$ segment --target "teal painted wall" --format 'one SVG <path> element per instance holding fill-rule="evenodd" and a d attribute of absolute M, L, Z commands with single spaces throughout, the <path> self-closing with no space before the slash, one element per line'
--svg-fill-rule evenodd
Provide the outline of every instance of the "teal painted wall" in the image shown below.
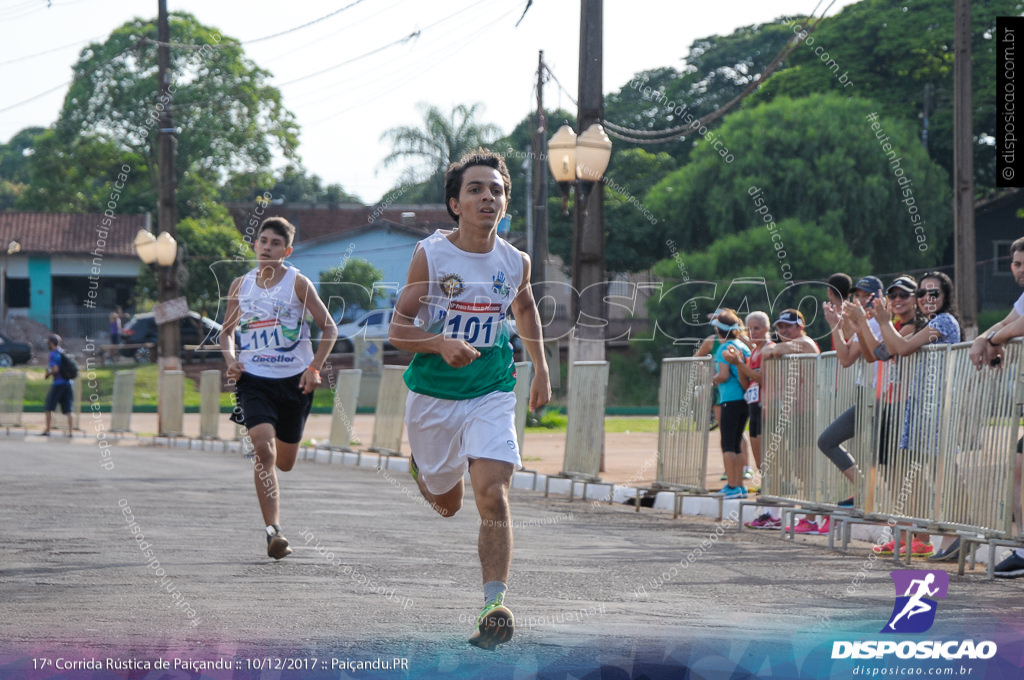
<path fill-rule="evenodd" d="M 52 287 L 51 264 L 49 256 L 29 256 L 28 263 L 30 294 L 30 300 L 29 317 L 33 320 L 46 326 L 51 327 L 52 301 Z"/>

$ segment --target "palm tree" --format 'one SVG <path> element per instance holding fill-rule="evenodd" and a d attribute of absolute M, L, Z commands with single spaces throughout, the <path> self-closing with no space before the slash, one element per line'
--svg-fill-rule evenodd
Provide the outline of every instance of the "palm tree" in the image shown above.
<path fill-rule="evenodd" d="M 449 164 L 457 160 L 464 154 L 478 147 L 493 143 L 502 133 L 496 125 L 476 122 L 477 113 L 482 112 L 482 104 L 477 103 L 469 107 L 463 104 L 457 105 L 447 117 L 438 107 L 422 103 L 417 106 L 423 116 L 422 127 L 401 126 L 384 131 L 380 139 L 392 141 L 393 150 L 383 161 L 386 168 L 400 161 L 411 161 L 414 165 L 407 170 L 406 179 L 412 182 L 422 182 L 424 186 L 423 199 L 442 202 L 444 198 L 444 174 Z"/>

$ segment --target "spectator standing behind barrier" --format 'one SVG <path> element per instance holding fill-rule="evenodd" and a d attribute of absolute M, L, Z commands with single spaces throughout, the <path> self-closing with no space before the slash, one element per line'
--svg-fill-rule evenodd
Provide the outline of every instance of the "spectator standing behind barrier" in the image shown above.
<path fill-rule="evenodd" d="M 743 483 L 745 460 L 741 451 L 741 443 L 748 416 L 747 404 L 744 398 L 745 387 L 741 381 L 737 368 L 723 358 L 724 352 L 730 348 L 742 354 L 745 360 L 750 354 L 749 341 L 742 323 L 736 313 L 731 310 L 724 310 L 712 321 L 721 342 L 714 356 L 714 370 L 713 383 L 718 386 L 718 396 L 721 407 L 720 438 L 727 483 L 718 494 L 730 498 L 746 498 L 747 490 Z"/>
<path fill-rule="evenodd" d="M 53 382 L 48 392 L 45 403 L 45 428 L 41 436 L 49 436 L 51 428 L 53 413 L 59 404 L 67 418 L 68 432 L 68 438 L 72 433 L 72 415 L 73 387 L 72 380 L 65 378 L 61 370 L 63 350 L 60 346 L 62 340 L 58 334 L 52 334 L 47 338 L 47 343 L 49 352 L 46 376 L 53 378 Z"/>
<path fill-rule="evenodd" d="M 1005 318 L 982 333 L 973 341 L 970 352 L 970 359 L 980 371 L 984 367 L 1001 368 L 1004 357 L 1003 344 L 1014 338 L 1024 336 L 1024 292 L 1014 303 L 1012 308 Z M 994 575 L 1003 578 L 1015 578 L 1024 576 L 1024 549 L 1018 548 L 994 567 Z M 1022 523 L 1021 491 L 1022 469 L 1022 459 L 1021 452 L 1024 447 L 1024 438 L 1018 442 L 1013 486 L 1014 510 L 1018 523 Z M 1012 243 L 1010 248 L 1011 260 L 1011 271 L 1019 286 L 1024 287 L 1024 238 L 1019 238 Z"/>
<path fill-rule="evenodd" d="M 761 438 L 762 424 L 761 393 L 761 366 L 763 349 L 774 344 L 769 335 L 770 320 L 766 313 L 758 311 L 750 314 L 746 317 L 747 330 L 754 347 L 748 361 L 744 363 L 742 354 L 732 347 L 726 349 L 722 356 L 728 362 L 736 366 L 741 378 L 745 378 L 749 381 L 744 394 L 744 398 L 748 406 L 750 442 L 756 468 L 761 472 L 762 460 Z M 777 528 L 781 522 L 769 512 L 765 512 L 754 520 L 745 524 L 750 528 Z"/>
<path fill-rule="evenodd" d="M 743 362 L 743 355 L 733 347 L 727 348 L 722 354 L 723 359 L 736 367 L 741 377 L 748 381 L 744 394 L 744 399 L 748 405 L 749 431 L 752 453 L 756 468 L 760 471 L 762 463 L 761 438 L 762 423 L 761 416 L 761 389 L 760 385 L 761 375 L 762 350 L 775 344 L 769 336 L 770 319 L 766 313 L 757 311 L 746 316 L 747 331 L 753 347 L 747 362 Z"/>
<path fill-rule="evenodd" d="M 714 356 L 718 351 L 722 343 L 719 335 L 715 332 L 705 338 L 694 354 L 695 357 Z M 748 462 L 751 460 L 752 447 L 748 434 L 744 431 L 740 446 L 743 464 L 743 479 L 751 479 L 753 474 Z M 721 421 L 721 407 L 718 392 L 719 386 L 712 384 L 712 396 L 713 404 L 712 409 L 713 421 L 709 429 L 714 430 Z M 708 315 L 709 322 L 713 322 L 723 310 L 729 312 L 739 318 L 738 313 L 729 308 L 720 308 Z M 729 478 L 724 472 L 720 481 L 725 481 Z M 748 343 L 748 348 L 753 348 Z"/>
<path fill-rule="evenodd" d="M 880 325 L 886 349 L 895 356 L 909 356 L 925 345 L 933 343 L 955 344 L 961 341 L 961 326 L 952 312 L 953 285 L 949 277 L 940 271 L 924 274 L 919 288 L 914 291 L 919 313 L 928 319 L 926 326 L 907 338 L 898 333 L 890 321 L 887 304 L 881 303 L 875 315 Z M 898 449 L 910 449 L 911 418 L 915 410 L 915 393 L 923 389 L 924 379 L 921 375 L 918 386 L 909 392 Z M 934 556 L 934 550 L 930 545 L 930 533 L 918 533 L 911 545 L 911 556 Z M 957 553 L 947 549 L 939 557 L 944 560 L 957 558 Z M 901 298 L 907 292 L 905 287 L 897 289 Z M 887 295 L 891 295 L 899 279 L 890 288 Z"/>
<path fill-rule="evenodd" d="M 109 324 L 110 344 L 118 344 L 121 333 L 122 326 L 121 319 L 121 309 L 118 305 L 111 313 L 109 317 Z"/>
<path fill-rule="evenodd" d="M 883 466 L 887 464 L 891 446 L 889 428 L 891 419 L 890 406 L 893 400 L 892 388 L 894 366 L 891 354 L 882 341 L 874 336 L 865 310 L 857 305 L 844 305 L 844 313 L 849 314 L 856 326 L 862 353 L 866 351 L 878 360 L 874 379 L 879 407 L 875 410 L 881 419 L 878 454 L 878 463 Z M 917 290 L 917 281 L 909 275 L 900 275 L 886 290 L 886 295 L 890 302 L 888 308 L 894 328 L 903 336 L 908 336 L 921 329 L 926 325 L 926 319 L 919 312 L 913 298 L 912 292 Z M 876 314 L 879 300 L 872 300 L 873 309 Z"/>
<path fill-rule="evenodd" d="M 854 307 L 848 308 L 858 325 L 858 332 L 878 359 L 882 360 L 883 370 L 877 374 L 877 394 L 881 403 L 876 412 L 881 414 L 878 459 L 879 465 L 886 466 L 900 443 L 891 439 L 892 405 L 895 398 L 893 391 L 894 381 L 892 373 L 893 365 L 890 359 L 897 354 L 885 343 L 886 334 L 892 340 L 897 336 L 908 337 L 919 333 L 926 328 L 927 320 L 918 308 L 915 299 L 918 284 L 914 277 L 904 274 L 897 277 L 886 289 L 886 300 L 875 300 L 874 315 L 883 333 L 883 342 L 878 342 L 868 334 L 866 317 Z M 921 534 L 912 538 L 910 547 L 911 557 L 929 557 L 935 553 L 928 534 Z M 873 546 L 871 550 L 880 555 L 892 555 L 895 549 L 895 541 L 890 541 L 886 544 Z M 925 330 L 924 340 L 918 340 L 923 345 L 933 331 Z M 901 555 L 907 549 L 904 543 L 899 548 Z"/>
<path fill-rule="evenodd" d="M 832 342 L 840 367 L 847 368 L 853 366 L 860 357 L 870 364 L 877 359 L 872 352 L 866 350 L 866 343 L 861 343 L 851 315 L 843 312 L 846 301 L 835 296 L 830 289 L 830 300 L 823 304 L 823 311 L 831 329 Z M 856 483 L 857 471 L 855 461 L 848 451 L 842 447 L 842 443 L 851 439 L 855 436 L 856 410 L 855 404 L 837 417 L 819 436 L 818 447 L 851 483 Z M 880 297 L 883 289 L 882 282 L 875 276 L 866 276 L 859 279 L 853 291 L 854 302 L 864 313 L 872 336 L 876 342 L 881 342 L 881 331 L 873 313 L 874 300 Z M 839 502 L 839 506 L 852 506 L 855 500 L 851 497 Z M 864 389 L 864 385 L 858 381 L 857 388 Z"/>
<path fill-rule="evenodd" d="M 805 322 L 802 313 L 795 309 L 786 309 L 780 313 L 774 324 L 779 337 L 779 342 L 774 345 L 763 350 L 762 355 L 764 360 L 774 359 L 789 355 L 802 354 L 820 354 L 820 347 L 805 333 Z M 829 524 L 827 520 L 819 527 L 816 522 L 801 518 L 794 529 L 795 533 L 829 533 Z M 794 426 L 798 431 L 800 426 Z"/>

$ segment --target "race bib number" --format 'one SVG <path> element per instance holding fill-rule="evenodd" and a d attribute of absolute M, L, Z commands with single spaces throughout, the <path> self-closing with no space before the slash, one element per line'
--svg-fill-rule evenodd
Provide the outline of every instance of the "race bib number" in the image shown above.
<path fill-rule="evenodd" d="M 463 340 L 472 345 L 480 347 L 489 347 L 495 344 L 505 321 L 505 315 L 501 305 L 492 303 L 480 303 L 452 302 L 449 307 L 445 324 L 445 335 L 457 339 Z"/>
<path fill-rule="evenodd" d="M 240 349 L 254 351 L 258 351 L 270 348 L 277 348 L 284 344 L 279 323 L 275 318 L 250 322 L 244 329 L 239 330 L 239 340 Z"/>
<path fill-rule="evenodd" d="M 746 403 L 751 404 L 757 403 L 760 399 L 759 390 L 759 383 L 755 383 L 750 384 L 744 394 L 744 399 Z"/>

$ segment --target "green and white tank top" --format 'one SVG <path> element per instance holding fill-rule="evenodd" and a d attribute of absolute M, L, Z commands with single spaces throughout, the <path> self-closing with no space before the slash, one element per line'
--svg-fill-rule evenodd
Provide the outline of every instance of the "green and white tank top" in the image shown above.
<path fill-rule="evenodd" d="M 522 282 L 523 272 L 522 253 L 501 238 L 496 238 L 494 247 L 489 253 L 474 253 L 461 250 L 449 241 L 445 232 L 439 230 L 416 245 L 425 253 L 429 270 L 428 293 L 421 301 L 417 317 L 420 327 L 432 333 L 439 333 L 468 342 L 480 351 L 481 356 L 467 366 L 456 369 L 448 365 L 439 354 L 416 354 L 404 376 L 410 391 L 442 399 L 463 400 L 498 391 L 513 391 L 515 383 L 515 369 L 506 313 Z"/>
<path fill-rule="evenodd" d="M 297 375 L 311 364 L 313 357 L 309 328 L 303 318 L 304 306 L 295 293 L 295 279 L 299 270 L 289 267 L 279 283 L 266 290 L 256 283 L 258 268 L 244 274 L 239 294 L 240 319 L 237 328 L 239 357 L 246 371 L 259 377 L 282 378 Z"/>

